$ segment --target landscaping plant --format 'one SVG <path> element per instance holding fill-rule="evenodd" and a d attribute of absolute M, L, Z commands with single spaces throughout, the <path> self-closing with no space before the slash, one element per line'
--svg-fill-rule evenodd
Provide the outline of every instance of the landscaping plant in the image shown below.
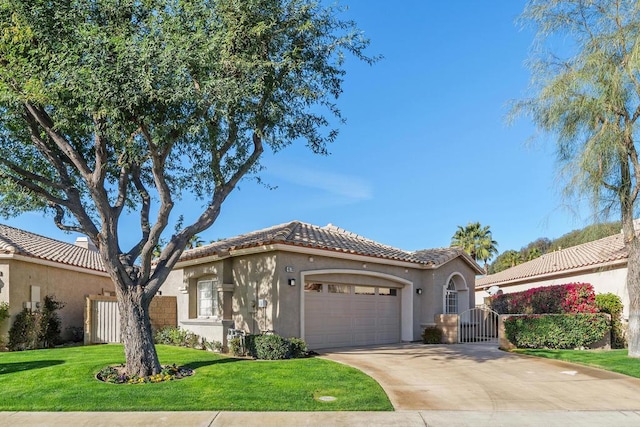
<path fill-rule="evenodd" d="M 43 305 L 41 310 L 23 309 L 16 317 L 9 331 L 9 339 L 8 348 L 13 351 L 17 351 L 41 348 L 49 348 L 61 343 L 61 321 L 57 311 L 64 307 L 65 303 L 56 300 L 53 295 L 47 295 L 44 299 Z"/>
<path fill-rule="evenodd" d="M 438 344 L 442 343 L 442 336 L 443 338 L 442 330 L 436 327 L 426 327 L 423 332 L 422 339 L 424 344 Z"/>
<path fill-rule="evenodd" d="M 565 284 L 532 288 L 524 291 L 492 296 L 489 301 L 492 309 L 500 314 L 550 314 L 573 313 L 595 313 L 599 311 L 595 301 L 595 293 L 591 284 L 582 283 Z"/>
<path fill-rule="evenodd" d="M 613 348 L 625 348 L 626 344 L 625 331 L 622 322 L 622 317 L 623 305 L 619 296 L 611 293 L 607 293 L 605 294 L 600 294 L 596 295 L 596 304 L 600 312 L 607 313 L 611 316 L 611 344 Z"/>
<path fill-rule="evenodd" d="M 577 313 L 575 314 L 541 315 L 511 316 L 504 320 L 505 331 L 508 340 L 519 348 L 538 348 L 561 349 L 570 349 L 587 347 L 596 342 L 602 340 L 609 329 L 609 317 L 603 313 Z"/>

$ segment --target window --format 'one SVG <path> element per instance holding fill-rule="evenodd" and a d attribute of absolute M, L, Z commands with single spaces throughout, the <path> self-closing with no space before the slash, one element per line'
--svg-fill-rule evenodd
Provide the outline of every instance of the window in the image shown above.
<path fill-rule="evenodd" d="M 197 318 L 208 318 L 218 316 L 217 301 L 217 291 L 213 286 L 218 284 L 216 280 L 203 280 L 197 282 Z"/>
<path fill-rule="evenodd" d="M 374 287 L 362 286 L 354 286 L 354 294 L 359 295 L 375 295 L 375 289 Z"/>
<path fill-rule="evenodd" d="M 378 288 L 378 295 L 385 296 L 396 296 L 397 294 L 397 289 L 387 288 Z"/>
<path fill-rule="evenodd" d="M 304 291 L 307 292 L 315 292 L 322 293 L 323 289 L 323 285 L 318 283 L 305 283 Z"/>
<path fill-rule="evenodd" d="M 350 287 L 346 285 L 335 285 L 329 284 L 328 287 L 328 292 L 330 293 L 345 294 L 349 294 L 350 292 Z"/>
<path fill-rule="evenodd" d="M 453 279 L 450 279 L 445 292 L 445 314 L 454 314 L 458 312 L 458 294 Z"/>

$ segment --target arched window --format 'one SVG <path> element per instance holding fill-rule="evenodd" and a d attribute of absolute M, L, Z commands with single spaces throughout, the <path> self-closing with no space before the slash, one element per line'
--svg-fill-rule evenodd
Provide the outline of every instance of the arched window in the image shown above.
<path fill-rule="evenodd" d="M 445 314 L 454 314 L 458 313 L 458 294 L 453 277 L 449 281 L 445 291 Z"/>

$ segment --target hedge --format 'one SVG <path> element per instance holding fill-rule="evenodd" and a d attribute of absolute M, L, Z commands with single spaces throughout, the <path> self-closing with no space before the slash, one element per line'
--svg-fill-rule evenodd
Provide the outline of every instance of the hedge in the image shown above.
<path fill-rule="evenodd" d="M 595 294 L 592 285 L 584 283 L 572 283 L 568 284 L 538 287 L 524 291 L 493 296 L 490 300 L 490 305 L 492 309 L 500 314 L 552 314 L 575 313 L 595 313 L 599 312 L 595 299 Z"/>
<path fill-rule="evenodd" d="M 609 315 L 602 313 L 575 313 L 573 314 L 545 315 L 532 315 L 514 316 L 506 318 L 504 322 L 506 336 L 509 341 L 519 348 L 572 349 L 586 347 L 602 339 L 609 330 Z"/>

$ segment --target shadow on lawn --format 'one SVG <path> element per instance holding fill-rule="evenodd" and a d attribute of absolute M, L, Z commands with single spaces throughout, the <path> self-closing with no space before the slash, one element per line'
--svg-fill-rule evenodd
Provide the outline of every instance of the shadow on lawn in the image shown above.
<path fill-rule="evenodd" d="M 45 368 L 48 367 L 62 364 L 66 363 L 62 360 L 42 360 L 40 361 L 21 362 L 7 363 L 0 363 L 0 375 L 35 369 Z"/>
<path fill-rule="evenodd" d="M 247 361 L 248 359 L 228 357 L 215 360 L 210 360 L 193 362 L 182 365 L 187 368 L 195 370 L 202 367 L 207 366 L 226 363 L 237 362 Z"/>

